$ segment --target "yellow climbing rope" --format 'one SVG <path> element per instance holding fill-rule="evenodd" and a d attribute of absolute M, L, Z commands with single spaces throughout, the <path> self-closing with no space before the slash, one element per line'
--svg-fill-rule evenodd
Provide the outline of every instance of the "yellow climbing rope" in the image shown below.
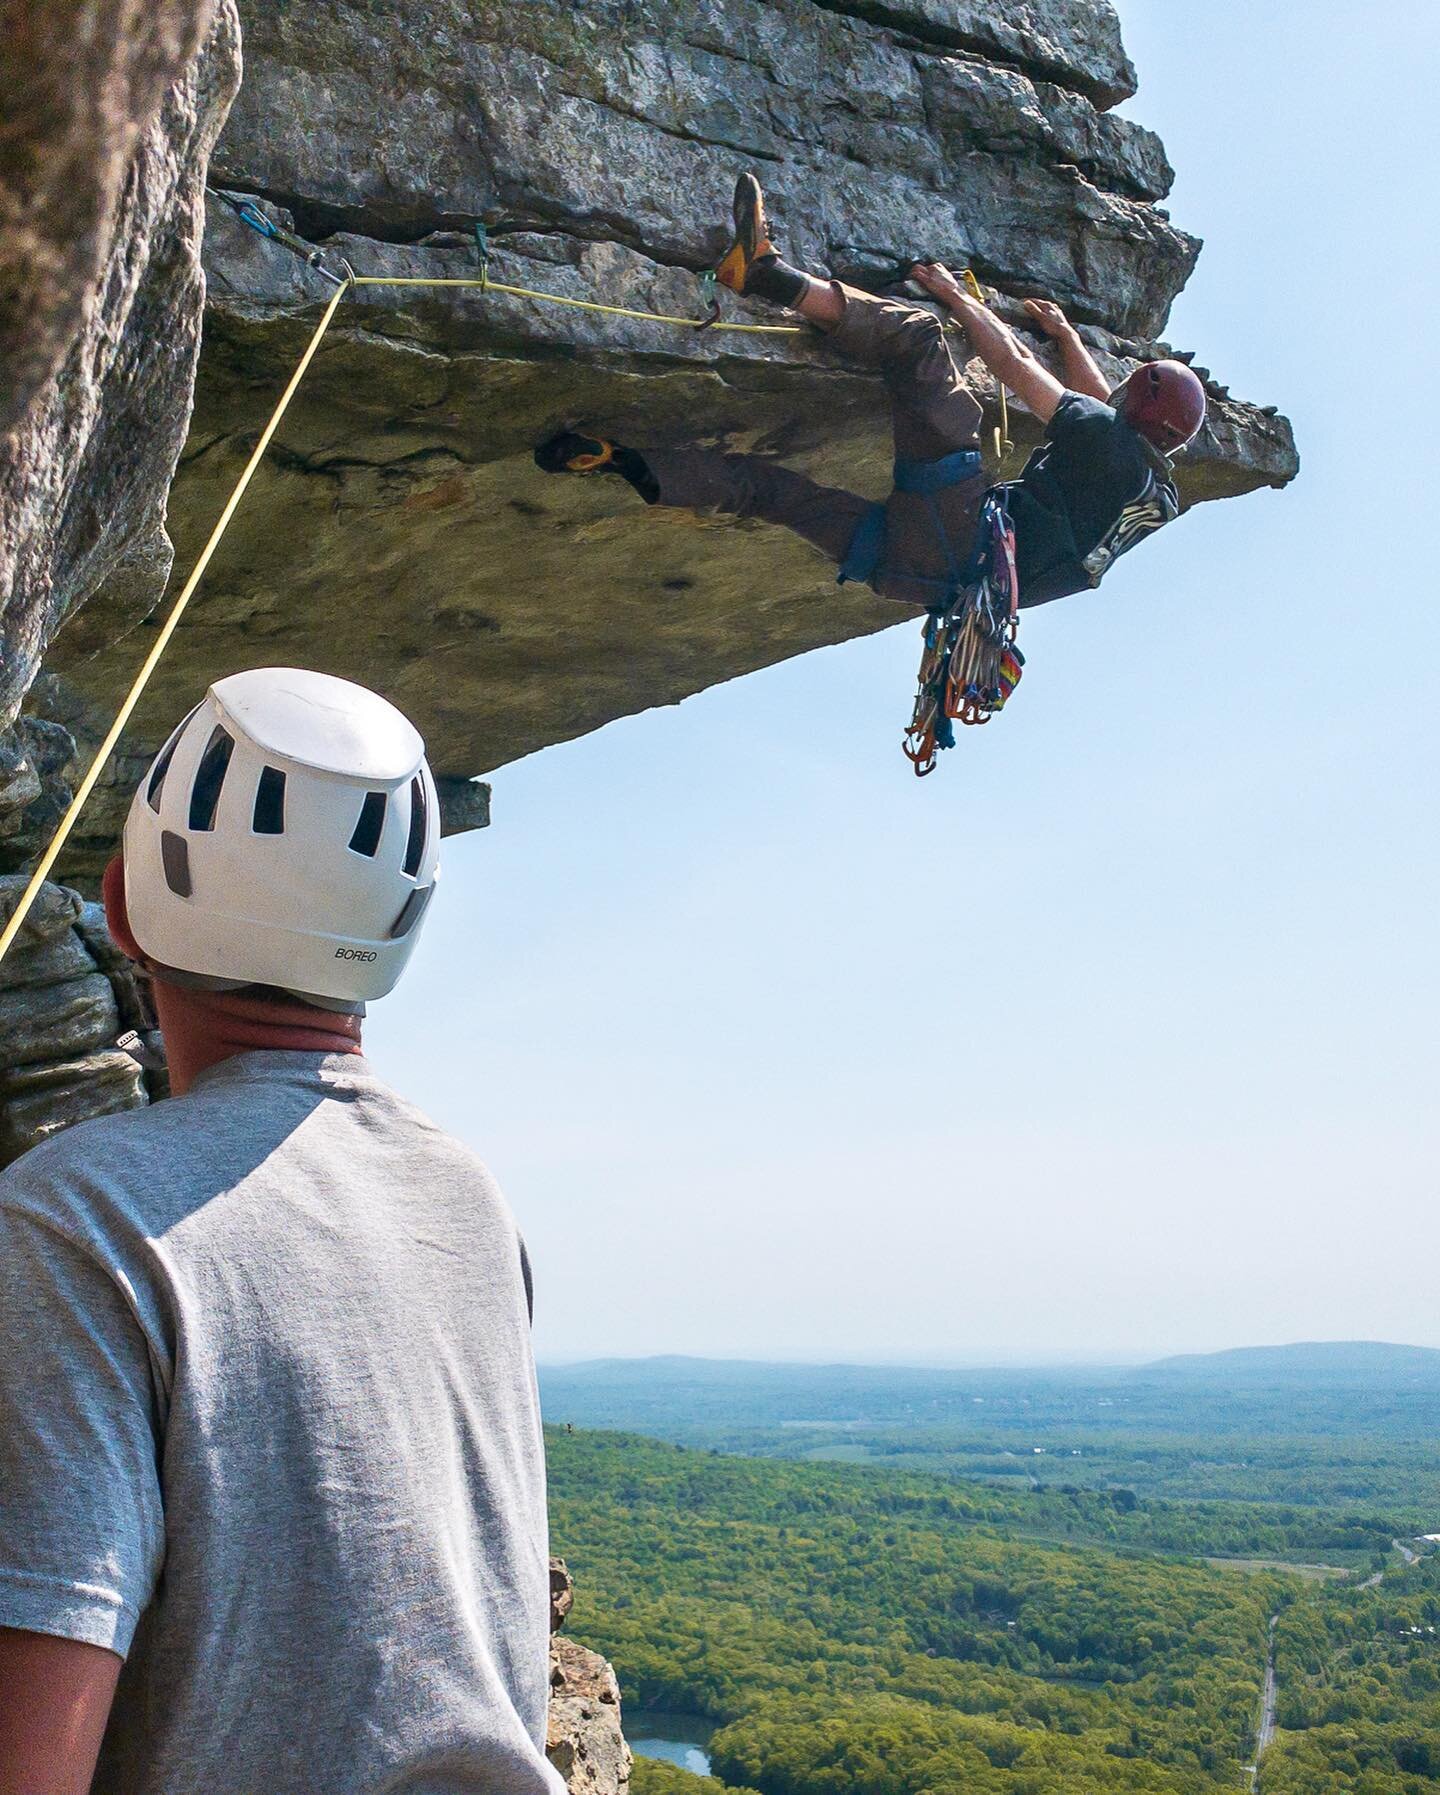
<path fill-rule="evenodd" d="M 401 277 L 352 275 L 347 284 L 358 287 L 379 286 L 410 287 L 466 287 L 583 311 L 714 332 L 794 336 L 809 334 L 803 326 L 763 325 L 704 320 L 613 305 L 544 292 L 498 282 L 485 277 Z"/>
<path fill-rule="evenodd" d="M 492 281 L 483 265 L 480 275 L 468 277 L 404 277 L 356 275 L 346 264 L 344 276 L 326 275 L 337 283 L 318 324 L 190 574 L 169 611 L 122 704 L 82 778 L 51 841 L 42 854 L 15 909 L 0 934 L 0 963 L 16 940 L 45 881 L 59 857 L 234 516 L 268 447 L 340 306 L 352 288 L 383 286 L 415 288 L 468 288 L 589 312 L 692 329 L 763 335 L 808 335 L 803 326 L 761 325 L 682 317 L 575 298 Z M 997 454 L 1008 448 L 1008 413 L 1001 389 L 1002 429 L 996 433 Z M 965 277 L 976 297 L 982 297 L 976 278 L 967 269 Z"/>
<path fill-rule="evenodd" d="M 227 529 L 346 292 L 349 282 L 335 291 L 193 569 L 177 597 L 120 708 L 81 781 L 48 847 L 42 854 L 18 904 L 0 936 L 0 963 L 4 959 L 19 933 L 44 882 L 69 837 L 108 760 Z"/>

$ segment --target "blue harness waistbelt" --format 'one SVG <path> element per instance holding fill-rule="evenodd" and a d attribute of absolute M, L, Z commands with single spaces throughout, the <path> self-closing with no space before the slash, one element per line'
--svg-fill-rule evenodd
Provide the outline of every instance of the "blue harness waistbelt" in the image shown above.
<path fill-rule="evenodd" d="M 894 464 L 893 479 L 896 490 L 917 496 L 930 496 L 971 479 L 982 470 L 983 462 L 980 450 L 961 450 L 936 460 L 897 459 Z"/>
<path fill-rule="evenodd" d="M 899 458 L 894 462 L 893 483 L 896 491 L 933 501 L 936 494 L 971 480 L 982 472 L 983 462 L 979 450 L 961 450 L 939 459 L 926 461 Z M 870 582 L 885 557 L 887 541 L 885 502 L 881 502 L 869 508 L 859 519 L 837 575 L 837 583 Z M 937 508 L 931 503 L 930 508 L 951 572 L 949 579 L 933 582 L 950 593 L 960 581 L 962 573 Z"/>

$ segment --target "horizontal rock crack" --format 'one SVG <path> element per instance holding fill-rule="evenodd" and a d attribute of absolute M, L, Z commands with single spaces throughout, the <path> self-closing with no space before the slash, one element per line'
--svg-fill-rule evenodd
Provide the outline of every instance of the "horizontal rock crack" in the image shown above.
<path fill-rule="evenodd" d="M 992 41 L 932 19 L 921 20 L 911 9 L 879 0 L 810 0 L 818 9 L 865 24 L 886 29 L 922 51 L 963 51 L 991 64 L 1046 81 L 1087 99 L 1104 111 L 1134 94 L 1134 83 L 1119 85 L 1086 80 L 1080 71 L 1068 65 L 1043 58 L 1035 59 L 1005 53 Z"/>

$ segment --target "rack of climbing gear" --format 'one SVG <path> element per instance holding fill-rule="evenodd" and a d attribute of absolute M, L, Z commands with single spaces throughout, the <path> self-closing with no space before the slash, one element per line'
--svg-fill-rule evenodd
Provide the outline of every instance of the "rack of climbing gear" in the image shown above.
<path fill-rule="evenodd" d="M 1001 488 L 990 491 L 982 508 L 975 554 L 949 605 L 926 616 L 916 702 L 902 746 L 918 777 L 934 771 L 939 751 L 955 745 L 954 722 L 982 726 L 1004 706 L 1021 678 L 1025 658 L 1016 644 L 1019 592 L 1016 571 L 1014 530 Z"/>

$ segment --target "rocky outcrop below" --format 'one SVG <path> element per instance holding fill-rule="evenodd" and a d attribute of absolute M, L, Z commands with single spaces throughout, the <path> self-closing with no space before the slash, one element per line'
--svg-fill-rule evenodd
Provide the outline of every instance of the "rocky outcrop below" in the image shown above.
<path fill-rule="evenodd" d="M 9 1163 L 33 1145 L 80 1120 L 142 1105 L 164 1092 L 163 1075 L 145 1075 L 136 1058 L 114 1046 L 122 1031 L 144 1032 L 142 1010 L 129 966 L 111 942 L 100 909 L 69 890 L 46 884 L 0 969 L 0 1167 Z M 9 921 L 25 881 L 15 876 L 0 878 L 0 927 Z"/>
<path fill-rule="evenodd" d="M 632 1756 L 621 1730 L 619 1685 L 608 1661 L 560 1634 L 573 1601 L 573 1582 L 563 1560 L 551 1559 L 551 1615 L 550 1694 L 546 1756 L 565 1779 L 571 1795 L 624 1795 L 629 1786 Z"/>
<path fill-rule="evenodd" d="M 975 267 L 1013 318 L 1024 294 L 1053 294 L 1082 322 L 1110 371 L 1159 352 L 1166 314 L 1200 249 L 1163 208 L 1172 174 L 1156 136 L 1108 109 L 1136 87 L 1112 8 L 1097 0 L 598 0 L 579 8 L 563 0 L 415 0 L 401 28 L 384 10 L 309 0 L 241 0 L 247 78 L 216 154 L 213 180 L 360 272 L 402 277 L 474 275 L 476 224 L 488 230 L 495 279 L 566 296 L 698 317 L 697 277 L 721 248 L 734 171 L 760 170 L 787 250 L 813 268 L 843 272 L 917 249 Z M 453 787 L 513 757 L 814 647 L 896 623 L 897 611 L 853 585 L 838 593 L 820 560 L 781 533 L 647 512 L 619 482 L 547 482 L 529 461 L 532 444 L 560 423 L 590 419 L 638 440 L 697 438 L 778 454 L 828 480 L 883 492 L 889 455 L 875 382 L 840 365 L 820 340 L 697 332 L 463 290 L 380 288 L 351 295 L 138 718 L 132 745 L 149 750 L 210 678 L 256 662 L 297 661 L 376 682 L 417 718 Z M 171 504 L 171 529 L 186 560 L 202 543 L 329 290 L 317 274 L 213 205 L 205 245 L 211 292 L 193 425 Z M 107 589 L 57 641 L 45 711 L 89 739 L 147 644 L 132 595 Z M 1182 471 L 1189 502 L 1285 483 L 1297 465 L 1287 424 L 1212 384 L 1212 422 Z M 123 782 L 98 797 L 89 840 L 65 865 L 88 878 L 118 823 Z M 1036 437 L 1018 415 L 1012 469 Z M 726 301 L 730 317 L 765 316 Z"/>

